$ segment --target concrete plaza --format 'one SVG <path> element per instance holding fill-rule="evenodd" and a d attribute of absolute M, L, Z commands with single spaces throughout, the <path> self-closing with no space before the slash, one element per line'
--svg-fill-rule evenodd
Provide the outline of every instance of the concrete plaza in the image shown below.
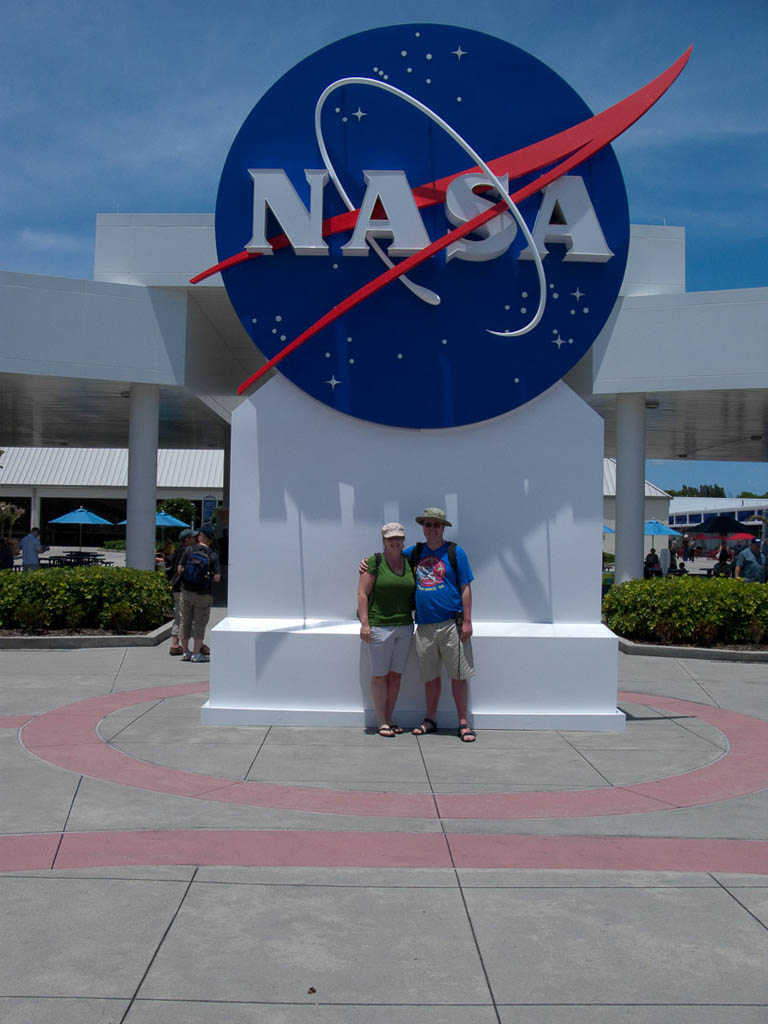
<path fill-rule="evenodd" d="M 204 727 L 198 724 L 209 668 L 169 658 L 167 646 L 71 651 L 0 651 L 0 762 L 2 767 L 0 1020 L 7 1024 L 211 1024 L 422 1021 L 426 1024 L 675 1024 L 759 1024 L 768 1012 L 768 665 L 621 655 L 619 704 L 629 717 L 625 734 L 481 731 L 474 745 L 459 743 L 455 733 L 385 739 L 352 728 Z"/>

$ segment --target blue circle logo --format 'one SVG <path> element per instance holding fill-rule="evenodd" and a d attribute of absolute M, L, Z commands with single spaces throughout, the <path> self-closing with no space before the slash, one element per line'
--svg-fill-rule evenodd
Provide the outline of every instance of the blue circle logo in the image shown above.
<path fill-rule="evenodd" d="M 280 357 L 280 371 L 308 394 L 339 411 L 373 422 L 409 428 L 443 428 L 486 420 L 526 403 L 560 379 L 589 349 L 613 309 L 625 271 L 629 234 L 628 205 L 619 165 L 609 145 L 596 145 L 587 127 L 598 121 L 571 87 L 537 59 L 510 44 L 478 32 L 441 25 L 403 25 L 373 30 L 332 43 L 291 69 L 258 102 L 239 131 L 223 168 L 216 209 L 217 249 L 225 285 L 234 309 L 257 347 L 269 359 Z"/>

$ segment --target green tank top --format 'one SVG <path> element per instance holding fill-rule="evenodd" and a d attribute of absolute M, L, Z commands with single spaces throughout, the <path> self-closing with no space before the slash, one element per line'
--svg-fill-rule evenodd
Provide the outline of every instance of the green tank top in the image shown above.
<path fill-rule="evenodd" d="M 403 576 L 398 576 L 392 571 L 383 554 L 368 602 L 368 616 L 370 626 L 391 627 L 412 624 L 412 613 L 411 598 L 415 588 L 413 572 L 407 559 L 403 559 L 404 567 Z M 371 555 L 368 559 L 368 568 L 371 573 L 376 573 L 376 557 Z"/>

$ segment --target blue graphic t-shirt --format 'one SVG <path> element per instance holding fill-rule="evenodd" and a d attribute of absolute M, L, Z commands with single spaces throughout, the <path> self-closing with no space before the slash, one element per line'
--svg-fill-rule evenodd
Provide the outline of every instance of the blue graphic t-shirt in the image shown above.
<path fill-rule="evenodd" d="M 448 558 L 448 542 L 433 550 L 423 543 L 420 560 L 415 569 L 416 588 L 415 595 L 415 616 L 417 624 L 424 624 L 444 621 L 451 618 L 457 613 L 462 611 L 461 588 L 474 579 L 466 554 L 460 546 L 456 547 L 456 559 L 459 576 L 457 580 Z M 415 546 L 411 545 L 402 552 L 408 561 Z"/>

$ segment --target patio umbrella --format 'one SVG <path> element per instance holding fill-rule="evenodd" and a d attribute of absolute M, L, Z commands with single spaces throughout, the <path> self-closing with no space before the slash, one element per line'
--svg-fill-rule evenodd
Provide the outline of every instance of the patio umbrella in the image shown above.
<path fill-rule="evenodd" d="M 190 524 L 186 523 L 167 513 L 163 512 L 156 512 L 156 527 L 184 527 L 189 528 Z M 127 520 L 123 520 L 117 525 L 127 525 Z"/>
<path fill-rule="evenodd" d="M 87 525 L 96 524 L 113 525 L 111 522 L 91 512 L 81 506 L 76 509 L 60 517 L 50 520 L 49 523 L 70 524 L 79 524 L 80 528 L 79 535 L 79 549 L 82 550 L 82 526 Z"/>
<path fill-rule="evenodd" d="M 156 525 L 164 527 L 182 527 L 189 528 L 190 524 L 182 521 L 170 514 L 165 512 L 158 512 L 156 515 Z"/>
<path fill-rule="evenodd" d="M 681 536 L 680 532 L 675 530 L 658 520 L 652 519 L 644 522 L 644 535 L 648 535 Z"/>
<path fill-rule="evenodd" d="M 704 534 L 711 534 L 726 535 L 744 532 L 744 524 L 732 516 L 724 515 L 708 517 L 703 523 L 696 527 L 696 532 Z"/>

